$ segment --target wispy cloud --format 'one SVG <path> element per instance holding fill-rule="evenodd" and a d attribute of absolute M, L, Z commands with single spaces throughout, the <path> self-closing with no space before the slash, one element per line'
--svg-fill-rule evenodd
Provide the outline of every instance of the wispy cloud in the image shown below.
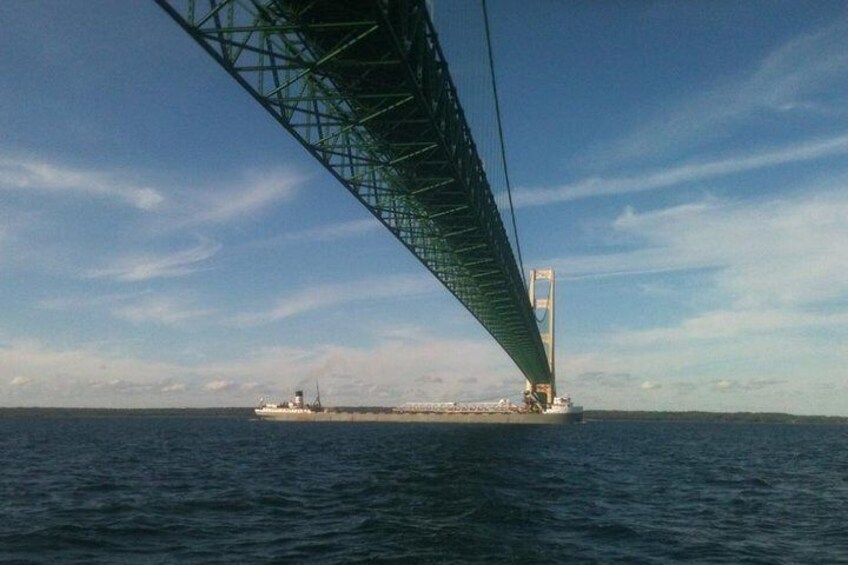
<path fill-rule="evenodd" d="M 224 362 L 187 365 L 150 361 L 127 355 L 115 356 L 88 349 L 54 349 L 36 342 L 0 343 L 0 383 L 8 383 L 18 375 L 27 375 L 38 388 L 27 387 L 27 396 L 14 395 L 11 400 L 28 404 L 80 406 L 102 405 L 123 406 L 150 406 L 177 402 L 181 405 L 242 405 L 255 403 L 258 396 L 287 395 L 297 388 L 313 388 L 320 381 L 322 397 L 337 405 L 384 403 L 388 405 L 410 400 L 496 399 L 500 396 L 520 396 L 522 380 L 518 370 L 510 365 L 507 356 L 490 340 L 449 339 L 430 335 L 414 342 L 387 341 L 368 347 L 349 347 L 321 344 L 306 348 L 276 347 L 247 352 L 243 357 Z M 0 396 L 0 404 L 11 401 Z"/>
<path fill-rule="evenodd" d="M 301 242 L 323 243 L 353 238 L 378 231 L 383 227 L 376 219 L 370 218 L 360 220 L 355 220 L 322 225 L 302 230 L 287 232 L 271 238 L 256 241 L 247 245 L 254 247 L 267 247 L 290 244 Z"/>
<path fill-rule="evenodd" d="M 518 370 L 509 363 L 505 355 L 493 341 L 442 338 L 431 336 L 412 342 L 385 341 L 370 347 L 348 347 L 332 345 L 319 345 L 308 348 L 277 347 L 263 350 L 251 358 L 238 361 L 219 367 L 221 381 L 234 382 L 228 375 L 243 375 L 246 382 L 256 381 L 276 383 L 274 394 L 287 394 L 298 388 L 313 390 L 316 382 L 320 382 L 322 398 L 336 405 L 377 403 L 389 405 L 411 400 L 491 400 L 506 396 L 520 397 L 523 382 Z"/>
<path fill-rule="evenodd" d="M 828 26 L 799 36 L 773 49 L 751 71 L 716 85 L 704 85 L 702 93 L 666 108 L 652 120 L 617 141 L 594 149 L 595 159 L 604 162 L 621 162 L 633 159 L 643 160 L 647 158 L 685 151 L 713 140 L 730 130 L 769 117 L 776 121 L 783 120 L 791 113 L 828 112 L 835 107 L 844 110 L 844 80 L 848 65 L 848 20 L 842 18 Z"/>
<path fill-rule="evenodd" d="M 163 325 L 176 325 L 186 321 L 207 317 L 214 313 L 214 310 L 208 309 L 194 308 L 173 297 L 161 296 L 152 298 L 133 304 L 123 305 L 112 309 L 112 314 L 117 317 L 135 323 L 155 323 Z"/>
<path fill-rule="evenodd" d="M 756 379 L 736 380 L 722 379 L 710 383 L 711 387 L 717 388 L 720 392 L 727 392 L 731 391 L 738 392 L 747 393 L 759 391 L 764 391 L 785 385 L 790 382 L 783 379 L 761 378 L 754 378 Z M 816 383 L 820 386 L 827 383 Z"/>
<path fill-rule="evenodd" d="M 73 295 L 56 297 L 40 300 L 37 305 L 43 309 L 57 311 L 69 311 L 114 305 L 141 297 L 149 294 L 149 290 L 140 292 L 122 293 L 115 293 L 99 295 Z"/>
<path fill-rule="evenodd" d="M 807 328 L 793 333 L 762 333 L 708 342 L 681 339 L 669 342 L 633 343 L 627 346 L 613 339 L 615 332 L 595 336 L 596 350 L 570 353 L 563 360 L 558 378 L 560 390 L 567 390 L 584 405 L 626 409 L 703 410 L 721 411 L 744 410 L 783 410 L 795 413 L 822 414 L 845 414 L 844 398 L 818 388 L 819 384 L 839 380 L 848 355 L 844 348 L 834 347 L 833 336 L 819 341 Z M 587 368 L 601 374 L 628 371 L 635 377 L 617 379 L 607 378 L 571 377 L 575 370 Z M 640 394 L 644 382 L 663 385 L 650 390 L 650 398 L 657 403 L 649 406 L 641 402 L 649 396 Z M 718 394 L 722 390 L 715 385 L 722 381 L 734 390 L 733 400 Z"/>
<path fill-rule="evenodd" d="M 623 332 L 610 338 L 617 344 L 628 346 L 653 346 L 659 344 L 665 345 L 731 339 L 744 337 L 748 338 L 753 335 L 772 336 L 777 332 L 791 330 L 848 327 L 848 312 L 827 314 L 813 313 L 789 309 L 773 309 L 767 310 L 751 309 L 739 310 L 715 310 L 702 313 L 689 318 L 675 326 Z"/>
<path fill-rule="evenodd" d="M 205 384 L 204 389 L 215 392 L 222 392 L 231 389 L 235 387 L 235 383 L 229 381 L 223 380 L 216 380 Z"/>
<path fill-rule="evenodd" d="M 713 200 L 641 213 L 629 208 L 610 226 L 612 232 L 634 250 L 623 252 L 563 257 L 547 261 L 555 266 L 565 277 L 622 276 L 660 271 L 710 268 L 712 281 L 731 298 L 735 306 L 806 304 L 848 295 L 848 200 L 848 188 L 827 192 L 811 192 L 802 197 L 749 202 L 737 202 Z"/>
<path fill-rule="evenodd" d="M 265 210 L 274 203 L 291 200 L 305 179 L 300 173 L 286 168 L 247 172 L 241 181 L 220 185 L 165 190 L 127 181 L 124 173 L 88 168 L 74 168 L 44 160 L 0 154 L 0 190 L 62 195 L 81 195 L 118 200 L 144 211 L 156 211 L 159 218 L 173 228 L 189 228 L 203 224 L 220 224 L 252 216 Z"/>
<path fill-rule="evenodd" d="M 153 210 L 159 207 L 165 199 L 159 190 L 149 187 L 128 183 L 120 174 L 93 170 L 75 169 L 39 160 L 0 155 L 0 190 L 33 192 L 48 194 L 85 195 L 116 199 L 142 210 Z"/>
<path fill-rule="evenodd" d="M 185 276 L 195 272 L 200 269 L 200 264 L 217 254 L 222 248 L 221 244 L 200 236 L 198 243 L 194 247 L 174 252 L 159 255 L 147 254 L 123 257 L 107 267 L 89 270 L 87 276 L 93 278 L 110 278 L 121 281 L 140 281 L 158 278 L 165 278 Z"/>
<path fill-rule="evenodd" d="M 620 389 L 625 388 L 631 388 L 635 381 L 635 377 L 628 373 L 611 373 L 597 370 L 585 372 L 580 372 L 579 363 L 572 362 L 569 367 L 571 374 L 571 381 L 584 384 L 590 387 L 597 388 L 601 387 L 606 388 Z M 584 356 L 581 363 L 590 366 L 593 364 L 591 360 L 587 360 Z"/>
<path fill-rule="evenodd" d="M 227 406 L 252 404 L 260 397 L 285 397 L 299 387 L 311 392 L 319 381 L 323 400 L 334 405 L 380 404 L 392 405 L 411 400 L 496 400 L 502 397 L 519 398 L 522 385 L 521 375 L 492 340 L 472 340 L 422 334 L 421 338 L 409 343 L 390 339 L 368 347 L 349 347 L 321 344 L 303 348 L 284 346 L 246 352 L 243 357 L 217 363 L 181 364 L 151 361 L 125 354 L 108 354 L 92 349 L 57 349 L 35 342 L 18 341 L 0 344 L 0 387 L 6 384 L 0 404 L 87 406 Z M 686 404 L 680 404 L 679 388 L 665 377 L 653 375 L 668 372 L 668 365 L 689 365 L 699 348 L 674 346 L 677 356 L 640 347 L 633 356 L 589 359 L 585 356 L 571 356 L 564 366 L 569 373 L 587 366 L 606 366 L 612 370 L 605 373 L 585 373 L 571 380 L 561 373 L 559 384 L 588 406 L 635 408 L 634 399 L 644 383 L 651 399 L 667 403 L 666 409 L 731 409 L 737 405 L 716 405 L 716 395 L 700 394 Z M 725 378 L 739 391 L 739 409 L 775 409 L 769 394 L 780 395 L 783 375 L 747 377 L 731 373 L 726 376 L 707 376 L 699 380 L 687 379 L 684 384 L 704 392 L 717 391 L 714 384 Z M 829 389 L 809 387 L 802 395 L 793 394 L 793 412 L 845 414 L 844 402 Z M 744 354 L 766 355 L 774 351 L 774 342 L 762 348 L 756 343 L 731 343 L 724 349 L 710 352 L 731 361 Z M 848 353 L 829 347 L 809 353 L 819 358 L 828 357 L 827 364 L 843 368 L 848 360 Z M 619 372 L 616 366 L 651 370 L 638 376 Z M 23 374 L 29 379 L 25 386 L 10 386 L 10 381 Z M 778 355 L 778 363 L 787 357 Z"/>
<path fill-rule="evenodd" d="M 332 241 L 349 238 L 376 231 L 382 228 L 381 224 L 374 218 L 366 218 L 368 219 L 356 220 L 324 225 L 319 226 L 298 232 L 287 234 L 287 237 L 293 241 L 305 240 L 323 242 Z"/>
<path fill-rule="evenodd" d="M 596 177 L 561 186 L 548 188 L 526 188 L 517 190 L 514 199 L 515 206 L 532 206 L 590 198 L 668 188 L 725 176 L 795 163 L 820 159 L 835 155 L 848 153 L 848 134 L 793 145 L 738 157 L 732 157 L 697 163 L 691 163 L 628 177 Z"/>
<path fill-rule="evenodd" d="M 431 292 L 436 288 L 436 283 L 427 278 L 419 276 L 405 276 L 395 275 L 381 278 L 375 278 L 345 283 L 320 284 L 302 290 L 282 299 L 272 308 L 266 311 L 243 314 L 234 319 L 237 324 L 249 325 L 273 322 L 312 311 L 365 300 L 372 300 L 416 295 Z"/>
<path fill-rule="evenodd" d="M 778 383 L 802 380 L 811 383 L 832 378 L 846 361 L 844 351 L 833 346 L 848 330 L 848 222 L 848 189 L 838 180 L 830 191 L 796 191 L 800 196 L 746 201 L 710 200 L 644 212 L 628 208 L 606 230 L 614 235 L 603 243 L 624 246 L 629 251 L 567 257 L 550 262 L 566 277 L 634 277 L 650 271 L 687 270 L 682 316 L 670 322 L 664 309 L 658 318 L 664 321 L 652 327 L 650 314 L 642 317 L 637 328 L 613 327 L 602 329 L 589 346 L 570 354 L 566 366 L 570 372 L 629 373 L 651 383 L 700 383 L 706 405 L 721 410 L 744 406 L 748 409 L 779 405 Z M 679 387 L 669 385 L 652 391 L 652 396 L 677 407 Z M 598 402 L 608 402 L 591 388 L 600 384 L 577 378 L 575 390 Z M 792 410 L 821 413 L 826 399 L 812 395 Z M 722 405 L 708 393 L 733 389 L 735 405 Z M 773 393 L 774 397 L 752 397 L 754 391 Z M 621 405 L 627 408 L 627 397 L 620 398 Z"/>
<path fill-rule="evenodd" d="M 191 301 L 175 296 L 155 295 L 149 290 L 139 292 L 127 293 L 117 293 L 87 296 L 69 296 L 46 299 L 39 302 L 41 308 L 54 311 L 73 311 L 100 308 L 107 310 L 116 318 L 135 323 L 155 323 L 163 325 L 177 325 L 182 322 L 210 316 L 215 313 L 215 310 L 192 307 Z"/>
<path fill-rule="evenodd" d="M 274 203 L 288 201 L 294 198 L 305 177 L 296 172 L 288 170 L 271 170 L 267 171 L 248 173 L 242 182 L 235 183 L 222 187 L 208 187 L 186 191 L 175 197 L 178 201 L 167 217 L 167 221 L 174 227 L 179 228 L 193 227 L 202 224 L 218 224 L 247 218 L 267 210 Z"/>
<path fill-rule="evenodd" d="M 127 381 L 148 382 L 153 374 L 160 378 L 167 378 L 180 372 L 179 366 L 153 361 L 144 361 L 127 356 L 121 356 L 99 352 L 89 348 L 74 348 L 56 349 L 39 342 L 30 340 L 15 340 L 8 343 L 0 343 L 0 379 L 9 378 L 18 375 L 26 375 L 32 385 L 39 383 L 45 396 L 39 399 L 41 402 L 50 401 L 50 392 L 62 392 L 64 396 L 69 393 L 68 386 L 76 386 L 80 383 L 97 382 L 107 383 L 119 379 Z M 55 405 L 58 400 L 54 400 L 51 404 Z M 82 397 L 84 392 L 78 391 Z"/>
<path fill-rule="evenodd" d="M 8 226 L 0 224 L 0 263 L 1 265 L 7 253 L 7 249 L 10 238 L 10 230 Z M 0 222 L 4 221 L 4 218 L 0 214 Z"/>

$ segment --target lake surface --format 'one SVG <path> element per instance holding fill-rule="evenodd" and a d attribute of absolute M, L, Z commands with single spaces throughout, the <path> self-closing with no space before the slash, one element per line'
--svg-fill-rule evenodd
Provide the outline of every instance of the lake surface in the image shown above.
<path fill-rule="evenodd" d="M 273 423 L 240 418 L 90 418 L 51 418 L 24 416 L 0 419 L 0 563 L 223 563 L 238 562 L 395 563 L 549 563 L 582 562 L 659 563 L 679 561 L 711 563 L 848 563 L 848 426 L 597 422 L 563 427 L 447 425 Z"/>

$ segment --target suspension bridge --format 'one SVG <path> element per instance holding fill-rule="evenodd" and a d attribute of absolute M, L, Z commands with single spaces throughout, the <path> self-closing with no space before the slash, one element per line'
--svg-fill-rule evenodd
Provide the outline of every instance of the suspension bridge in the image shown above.
<path fill-rule="evenodd" d="M 512 207 L 498 110 L 497 123 L 506 190 L 494 191 L 464 111 L 427 4 L 422 0 L 155 0 L 246 91 L 402 243 L 459 300 L 505 350 L 526 378 L 528 392 L 547 405 L 555 394 L 552 323 L 541 333 L 535 310 L 552 309 L 554 301 L 534 296 L 535 271 L 529 299 Z M 482 3 L 492 81 L 490 85 L 498 108 L 485 2 Z"/>

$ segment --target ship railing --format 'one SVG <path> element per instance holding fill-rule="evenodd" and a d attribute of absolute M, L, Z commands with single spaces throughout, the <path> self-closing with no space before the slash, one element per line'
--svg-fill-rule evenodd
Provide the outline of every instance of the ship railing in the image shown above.
<path fill-rule="evenodd" d="M 393 408 L 393 412 L 404 413 L 412 412 L 417 413 L 507 413 L 516 411 L 518 407 L 510 402 L 505 402 L 500 402 L 459 403 L 455 402 L 409 402 Z"/>

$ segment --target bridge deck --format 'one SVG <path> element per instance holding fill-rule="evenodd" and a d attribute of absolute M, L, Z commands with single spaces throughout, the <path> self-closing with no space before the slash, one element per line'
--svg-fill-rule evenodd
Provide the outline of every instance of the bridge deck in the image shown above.
<path fill-rule="evenodd" d="M 201 7 L 192 0 L 156 1 L 295 137 L 457 297 L 503 347 L 530 381 L 537 384 L 550 383 L 551 375 L 535 319 L 516 260 L 423 0 L 268 1 L 250 0 L 212 0 Z"/>

